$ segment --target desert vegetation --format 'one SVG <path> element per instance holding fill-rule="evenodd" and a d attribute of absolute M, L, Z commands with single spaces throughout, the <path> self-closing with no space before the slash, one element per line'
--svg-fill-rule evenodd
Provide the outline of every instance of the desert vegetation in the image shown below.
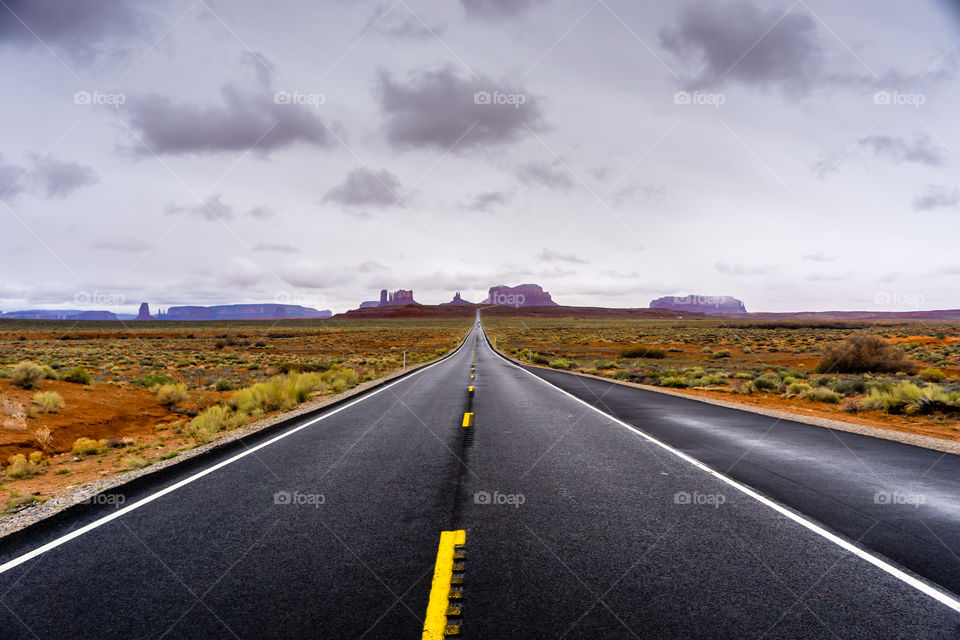
<path fill-rule="evenodd" d="M 960 327 L 951 324 L 907 323 L 893 324 L 731 321 L 727 320 L 564 319 L 492 317 L 484 321 L 489 335 L 500 349 L 522 362 L 677 390 L 696 395 L 717 396 L 748 404 L 815 413 L 960 440 Z"/>
<path fill-rule="evenodd" d="M 243 321 L 219 323 L 141 322 L 123 325 L 113 322 L 4 321 L 0 326 L 0 462 L 0 483 L 0 507 L 5 490 L 7 511 L 15 511 L 104 475 L 143 468 L 218 438 L 230 431 L 321 396 L 339 393 L 400 369 L 405 357 L 408 367 L 439 357 L 455 347 L 470 325 L 470 319 L 458 320 Z"/>

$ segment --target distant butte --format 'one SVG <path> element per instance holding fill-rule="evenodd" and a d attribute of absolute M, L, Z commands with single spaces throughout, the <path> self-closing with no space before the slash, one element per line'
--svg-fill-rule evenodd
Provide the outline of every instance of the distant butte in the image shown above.
<path fill-rule="evenodd" d="M 473 303 L 463 299 L 461 296 L 460 292 L 456 292 L 453 298 L 450 302 L 440 303 L 440 306 L 461 305 L 472 305 Z"/>
<path fill-rule="evenodd" d="M 363 309 L 385 307 L 389 306 L 420 305 L 414 299 L 412 290 L 399 289 L 393 293 L 389 293 L 385 288 L 380 293 L 380 297 L 379 301 L 365 301 L 361 303 L 359 308 Z"/>
<path fill-rule="evenodd" d="M 490 304 L 517 307 L 546 306 L 560 306 L 551 299 L 550 293 L 545 291 L 537 284 L 522 284 L 513 287 L 502 285 L 494 286 L 489 289 L 488 297 L 482 304 Z"/>
<path fill-rule="evenodd" d="M 649 308 L 669 309 L 679 311 L 699 312 L 710 315 L 733 314 L 747 314 L 744 302 L 730 296 L 720 295 L 697 295 L 683 296 L 668 296 L 652 300 Z"/>

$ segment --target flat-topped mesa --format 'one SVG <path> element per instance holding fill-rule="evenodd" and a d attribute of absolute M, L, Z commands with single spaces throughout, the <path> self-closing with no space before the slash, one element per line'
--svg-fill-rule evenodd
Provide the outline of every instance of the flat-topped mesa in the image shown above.
<path fill-rule="evenodd" d="M 463 305 L 472 305 L 473 303 L 462 298 L 460 292 L 456 292 L 453 298 L 450 302 L 440 303 L 439 307 L 440 306 Z"/>
<path fill-rule="evenodd" d="M 703 295 L 696 294 L 685 296 L 666 296 L 651 301 L 650 308 L 671 309 L 669 310 L 698 312 L 710 315 L 731 314 L 746 314 L 747 312 L 743 302 L 731 296 Z"/>
<path fill-rule="evenodd" d="M 180 306 L 170 307 L 166 313 L 158 314 L 158 319 L 163 320 L 194 321 L 219 320 L 254 319 L 307 318 L 328 318 L 332 316 L 332 312 L 328 310 L 319 310 L 298 305 L 268 303 L 266 304 L 242 304 L 211 306 L 207 307 L 199 306 Z"/>
<path fill-rule="evenodd" d="M 543 290 L 538 284 L 522 284 L 513 287 L 502 285 L 494 286 L 489 289 L 488 297 L 482 304 L 491 304 L 518 307 L 545 306 L 560 306 L 551 299 L 550 293 Z"/>

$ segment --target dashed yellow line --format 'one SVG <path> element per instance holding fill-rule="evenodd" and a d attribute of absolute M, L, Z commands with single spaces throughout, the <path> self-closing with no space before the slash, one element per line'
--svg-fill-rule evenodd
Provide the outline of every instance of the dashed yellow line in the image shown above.
<path fill-rule="evenodd" d="M 471 385 L 470 387 L 469 385 L 467 390 L 469 395 L 471 396 L 473 395 L 475 390 L 474 386 Z"/>
<path fill-rule="evenodd" d="M 462 425 L 464 428 L 473 426 L 473 422 L 474 412 L 468 412 L 464 414 Z"/>
<path fill-rule="evenodd" d="M 459 601 L 462 594 L 459 588 L 451 585 L 462 583 L 463 577 L 463 547 L 465 543 L 465 530 L 442 531 L 441 534 L 432 584 L 422 635 L 422 640 L 441 640 L 447 636 L 460 634 L 460 624 L 450 624 L 449 617 L 461 615 L 461 605 Z M 451 598 L 457 602 L 451 603 Z"/>
<path fill-rule="evenodd" d="M 470 379 L 475 379 L 475 375 L 473 374 L 471 374 Z"/>

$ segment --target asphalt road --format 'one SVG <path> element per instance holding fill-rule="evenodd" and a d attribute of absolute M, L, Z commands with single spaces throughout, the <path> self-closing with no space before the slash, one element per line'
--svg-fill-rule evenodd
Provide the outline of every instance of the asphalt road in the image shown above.
<path fill-rule="evenodd" d="M 960 638 L 960 614 L 928 587 L 807 527 L 788 511 L 763 501 L 552 387 L 494 354 L 476 330 L 452 357 L 347 404 L 110 494 L 114 499 L 75 510 L 0 541 L 0 638 L 415 638 L 420 636 L 441 531 L 465 529 L 466 543 L 462 633 L 463 638 Z M 702 406 L 690 401 L 674 410 L 696 421 Z M 466 410 L 474 412 L 474 427 L 460 426 Z M 476 345 L 476 379 L 469 379 Z"/>

